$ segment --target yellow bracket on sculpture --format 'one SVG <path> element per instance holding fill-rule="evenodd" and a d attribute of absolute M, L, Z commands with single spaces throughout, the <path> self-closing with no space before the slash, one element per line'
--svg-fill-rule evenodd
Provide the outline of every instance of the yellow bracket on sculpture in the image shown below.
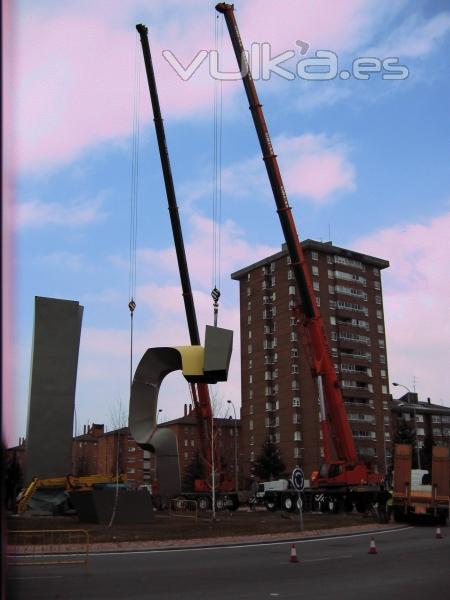
<path fill-rule="evenodd" d="M 199 376 L 203 376 L 204 372 L 203 370 L 204 366 L 204 355 L 205 351 L 203 346 L 183 346 L 174 348 L 180 353 L 182 361 L 182 372 L 185 377 Z"/>

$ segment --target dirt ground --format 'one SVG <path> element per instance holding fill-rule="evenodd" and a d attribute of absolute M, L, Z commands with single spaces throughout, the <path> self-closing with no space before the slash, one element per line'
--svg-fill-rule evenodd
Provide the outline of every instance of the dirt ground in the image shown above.
<path fill-rule="evenodd" d="M 258 509 L 257 511 L 239 510 L 235 512 L 216 512 L 216 520 L 212 520 L 212 512 L 199 514 L 197 522 L 193 518 L 170 515 L 166 512 L 155 512 L 153 522 L 149 524 L 119 525 L 109 526 L 89 523 L 81 523 L 77 516 L 51 517 L 25 516 L 18 517 L 10 516 L 7 520 L 8 530 L 77 529 L 88 530 L 91 543 L 146 541 L 180 540 L 218 538 L 254 535 L 296 533 L 300 531 L 299 513 L 269 512 L 264 509 Z M 356 513 L 349 514 L 305 513 L 303 519 L 305 532 L 325 530 L 375 524 L 378 522 L 374 515 L 367 516 Z"/>

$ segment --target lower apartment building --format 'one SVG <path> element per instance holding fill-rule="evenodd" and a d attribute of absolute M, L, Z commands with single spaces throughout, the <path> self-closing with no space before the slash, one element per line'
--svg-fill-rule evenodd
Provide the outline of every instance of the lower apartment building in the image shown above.
<path fill-rule="evenodd" d="M 253 463 L 268 437 L 278 445 L 288 472 L 296 466 L 303 467 L 306 477 L 320 465 L 323 454 L 322 434 L 319 422 L 318 394 L 311 373 L 304 338 L 298 324 L 302 316 L 294 277 L 287 249 L 284 244 L 280 252 L 241 269 L 230 276 L 240 284 L 240 319 L 242 407 L 241 411 L 243 468 L 244 476 L 251 476 Z M 382 294 L 381 271 L 389 266 L 388 261 L 335 246 L 330 242 L 322 243 L 308 239 L 301 244 L 311 273 L 313 285 L 340 383 L 359 458 L 383 473 L 390 457 L 391 423 L 389 406 L 388 371 Z"/>
<path fill-rule="evenodd" d="M 127 476 L 127 481 L 134 489 L 142 485 L 153 484 L 156 480 L 156 458 L 151 452 L 145 451 L 139 446 L 131 435 L 128 426 L 105 432 L 104 424 L 92 424 L 83 427 L 83 433 L 72 439 L 72 475 L 77 476 L 85 476 L 98 474 L 115 475 L 117 471 Z M 200 443 L 197 416 L 190 406 L 185 405 L 184 415 L 180 418 L 158 424 L 157 428 L 170 428 L 176 435 L 179 455 L 180 475 L 182 480 L 186 467 L 196 458 L 196 454 L 200 447 Z M 223 468 L 228 477 L 234 479 L 240 474 L 238 465 L 241 451 L 240 432 L 240 420 L 229 418 L 214 418 L 215 437 L 214 442 L 220 454 Z M 17 463 L 21 476 L 18 475 L 17 487 L 22 488 L 26 462 L 26 440 L 21 438 L 18 446 L 8 449 L 5 456 L 7 465 L 12 462 Z M 45 478 L 44 472 L 40 477 Z"/>

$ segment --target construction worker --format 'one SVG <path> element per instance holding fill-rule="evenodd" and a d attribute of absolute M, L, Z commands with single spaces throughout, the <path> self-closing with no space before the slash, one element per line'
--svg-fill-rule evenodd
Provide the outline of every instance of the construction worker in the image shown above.
<path fill-rule="evenodd" d="M 393 509 L 393 504 L 394 494 L 392 489 L 391 489 L 389 490 L 388 491 L 388 498 L 386 502 L 386 523 L 390 523 L 392 517 Z"/>
<path fill-rule="evenodd" d="M 387 501 L 389 496 L 387 492 L 383 483 L 381 483 L 380 488 L 377 494 L 377 508 L 378 516 L 380 523 L 387 523 Z"/>

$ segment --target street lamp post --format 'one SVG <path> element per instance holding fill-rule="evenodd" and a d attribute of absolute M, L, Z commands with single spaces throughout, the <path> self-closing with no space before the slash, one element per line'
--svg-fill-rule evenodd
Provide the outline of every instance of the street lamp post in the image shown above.
<path fill-rule="evenodd" d="M 414 424 L 416 436 L 416 448 L 417 458 L 418 468 L 421 469 L 420 451 L 417 436 L 417 419 L 416 410 L 413 402 L 412 405 L 414 420 Z M 411 390 L 406 386 L 402 384 L 393 381 L 392 385 L 397 387 L 401 387 L 405 389 L 406 389 L 409 394 L 412 394 Z"/>
<path fill-rule="evenodd" d="M 235 465 L 235 488 L 237 492 L 238 490 L 238 470 L 237 449 L 237 425 L 236 412 L 234 403 L 230 400 L 227 400 L 227 404 L 228 402 L 233 407 L 234 415 L 234 443 Z"/>

